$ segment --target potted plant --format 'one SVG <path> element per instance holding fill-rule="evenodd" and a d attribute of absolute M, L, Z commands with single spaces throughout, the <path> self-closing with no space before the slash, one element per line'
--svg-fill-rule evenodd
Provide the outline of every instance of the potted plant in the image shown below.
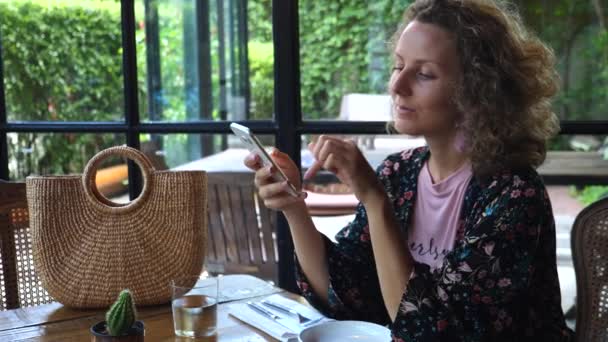
<path fill-rule="evenodd" d="M 90 330 L 93 342 L 136 342 L 144 341 L 144 325 L 142 321 L 136 320 L 137 316 L 135 305 L 131 294 L 129 290 L 125 288 L 119 295 L 117 299 L 106 313 L 106 320 L 99 322 L 92 326 Z"/>

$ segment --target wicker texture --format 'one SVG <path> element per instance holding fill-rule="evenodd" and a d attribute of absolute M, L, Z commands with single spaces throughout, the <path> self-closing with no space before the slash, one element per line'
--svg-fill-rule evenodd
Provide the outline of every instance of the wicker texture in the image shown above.
<path fill-rule="evenodd" d="M 0 310 L 12 309 L 20 307 L 26 307 L 49 303 L 53 300 L 42 286 L 35 270 L 33 263 L 32 247 L 26 196 L 26 188 L 25 183 L 9 182 L 0 181 Z"/>
<path fill-rule="evenodd" d="M 577 308 L 576 331 L 576 341 L 595 342 L 608 341 L 608 198 L 604 198 L 584 209 L 577 217 L 574 223 L 572 235 L 572 247 L 577 285 Z"/>
<path fill-rule="evenodd" d="M 207 262 L 207 268 L 212 271 L 224 273 L 247 273 L 268 280 L 278 282 L 278 248 L 276 243 L 275 224 L 275 216 L 263 203 L 256 191 L 253 172 L 217 172 L 208 174 L 209 190 L 208 194 L 209 208 L 209 232 Z"/>
<path fill-rule="evenodd" d="M 169 302 L 171 296 L 168 285 L 172 278 L 200 273 L 204 262 L 206 235 L 206 173 L 202 171 L 156 171 L 143 153 L 129 147 L 114 147 L 100 152 L 89 161 L 82 176 L 27 177 L 26 182 L 32 233 L 34 263 L 44 286 L 55 299 L 67 306 L 81 308 L 97 308 L 110 306 L 122 289 L 130 289 L 137 305 L 151 305 Z M 116 204 L 101 195 L 95 187 L 95 175 L 98 165 L 110 155 L 119 155 L 134 160 L 141 169 L 144 183 L 140 196 L 128 204 Z"/>

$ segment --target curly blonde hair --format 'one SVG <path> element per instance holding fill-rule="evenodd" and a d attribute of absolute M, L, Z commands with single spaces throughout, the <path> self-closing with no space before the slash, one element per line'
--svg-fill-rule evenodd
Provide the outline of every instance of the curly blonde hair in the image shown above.
<path fill-rule="evenodd" d="M 459 84 L 455 86 L 454 102 L 464 119 L 461 125 L 474 172 L 478 176 L 489 176 L 504 168 L 514 168 L 537 167 L 545 160 L 547 141 L 559 131 L 559 122 L 551 107 L 551 97 L 557 92 L 559 79 L 554 67 L 555 61 L 553 52 L 534 35 L 526 30 L 515 8 L 505 3 L 488 0 L 418 0 L 409 6 L 404 15 L 404 25 L 393 35 L 392 42 L 393 47 L 408 22 L 415 21 L 437 25 L 454 34 L 457 44 L 461 74 Z"/>

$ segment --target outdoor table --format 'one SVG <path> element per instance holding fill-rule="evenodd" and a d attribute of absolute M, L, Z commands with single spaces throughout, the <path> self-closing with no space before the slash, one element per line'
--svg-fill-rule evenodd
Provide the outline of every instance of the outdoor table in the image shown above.
<path fill-rule="evenodd" d="M 80 310 L 67 308 L 58 302 L 44 305 L 16 309 L 5 311 L 0 311 L 0 341 L 20 341 L 25 340 L 48 341 L 91 341 L 91 336 L 89 330 L 92 325 L 103 320 L 106 309 L 94 310 Z M 252 297 L 242 298 L 236 301 L 220 303 L 218 309 L 217 333 L 214 337 L 197 339 L 176 337 L 174 333 L 171 304 L 146 307 L 138 307 L 138 319 L 143 321 L 145 325 L 145 341 L 277 341 L 263 332 L 233 317 L 228 315 L 229 303 L 252 300 L 258 301 L 272 294 L 256 295 L 254 290 Z M 242 288 L 247 288 L 259 284 L 264 281 L 249 275 L 247 276 L 235 277 L 238 284 L 228 284 Z M 286 297 L 308 305 L 304 298 L 298 295 L 272 286 L 274 292 Z"/>

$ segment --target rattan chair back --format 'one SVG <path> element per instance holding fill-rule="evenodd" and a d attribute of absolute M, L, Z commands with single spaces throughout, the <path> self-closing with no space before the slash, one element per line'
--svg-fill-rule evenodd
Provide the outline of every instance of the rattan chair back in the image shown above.
<path fill-rule="evenodd" d="M 592 204 L 579 213 L 574 223 L 571 240 L 577 287 L 576 341 L 584 342 L 601 342 L 608 341 L 608 198 L 604 198 Z"/>
<path fill-rule="evenodd" d="M 33 262 L 32 249 L 25 183 L 19 182 L 7 182 L 0 180 L 0 310 L 4 310 L 39 305 L 49 303 L 53 300 L 44 288 L 40 285 L 40 281 L 36 273 Z"/>

